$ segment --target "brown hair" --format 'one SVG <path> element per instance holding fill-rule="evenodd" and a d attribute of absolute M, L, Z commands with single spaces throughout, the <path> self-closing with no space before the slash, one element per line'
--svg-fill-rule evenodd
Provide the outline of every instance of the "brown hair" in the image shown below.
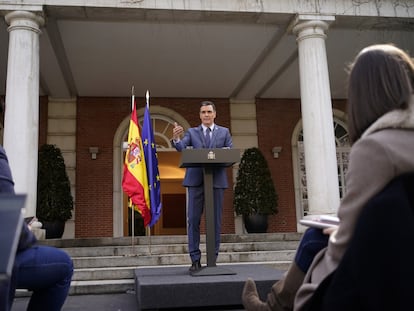
<path fill-rule="evenodd" d="M 357 56 L 351 68 L 348 83 L 348 99 L 349 133 L 351 142 L 357 141 L 368 127 L 380 117 L 391 110 L 398 109 L 403 109 L 407 107 L 413 92 L 414 80 L 414 64 L 407 53 L 392 45 L 386 44 L 381 45 L 373 45 L 362 50 Z"/>

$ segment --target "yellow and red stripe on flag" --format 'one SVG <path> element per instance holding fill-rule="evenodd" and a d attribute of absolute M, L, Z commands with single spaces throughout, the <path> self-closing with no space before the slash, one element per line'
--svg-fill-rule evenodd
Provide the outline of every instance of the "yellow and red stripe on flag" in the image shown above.
<path fill-rule="evenodd" d="M 151 221 L 150 202 L 146 165 L 143 148 L 140 130 L 137 118 L 135 101 L 134 100 L 129 128 L 128 141 L 128 147 L 125 158 L 122 185 L 124 192 L 128 195 L 130 203 L 141 215 L 144 221 L 145 228 Z"/>

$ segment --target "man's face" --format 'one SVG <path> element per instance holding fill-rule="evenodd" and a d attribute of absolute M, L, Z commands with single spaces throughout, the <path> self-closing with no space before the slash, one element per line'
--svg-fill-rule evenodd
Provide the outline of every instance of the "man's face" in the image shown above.
<path fill-rule="evenodd" d="M 214 110 L 212 105 L 208 105 L 204 106 L 201 106 L 200 109 L 200 119 L 203 125 L 208 126 L 208 127 L 212 125 L 216 116 L 216 112 Z"/>

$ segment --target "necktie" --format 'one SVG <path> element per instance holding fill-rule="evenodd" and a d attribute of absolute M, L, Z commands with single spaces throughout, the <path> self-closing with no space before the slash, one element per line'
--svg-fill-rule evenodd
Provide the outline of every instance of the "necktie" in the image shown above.
<path fill-rule="evenodd" d="M 208 126 L 205 132 L 205 136 L 206 148 L 210 148 L 211 139 L 210 138 L 210 134 L 211 130 Z"/>

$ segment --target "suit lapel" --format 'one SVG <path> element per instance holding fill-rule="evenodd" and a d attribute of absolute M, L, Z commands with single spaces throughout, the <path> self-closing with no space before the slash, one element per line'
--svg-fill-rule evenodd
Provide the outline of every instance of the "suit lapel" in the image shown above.
<path fill-rule="evenodd" d="M 214 125 L 213 132 L 212 130 L 211 145 L 213 149 L 215 147 L 215 143 L 216 137 L 218 133 L 218 129 L 217 125 Z"/>
<path fill-rule="evenodd" d="M 205 148 L 209 148 L 208 147 L 206 144 L 205 137 L 203 129 L 204 128 L 200 125 L 198 128 L 198 129 L 200 140 L 202 142 L 202 146 Z"/>

